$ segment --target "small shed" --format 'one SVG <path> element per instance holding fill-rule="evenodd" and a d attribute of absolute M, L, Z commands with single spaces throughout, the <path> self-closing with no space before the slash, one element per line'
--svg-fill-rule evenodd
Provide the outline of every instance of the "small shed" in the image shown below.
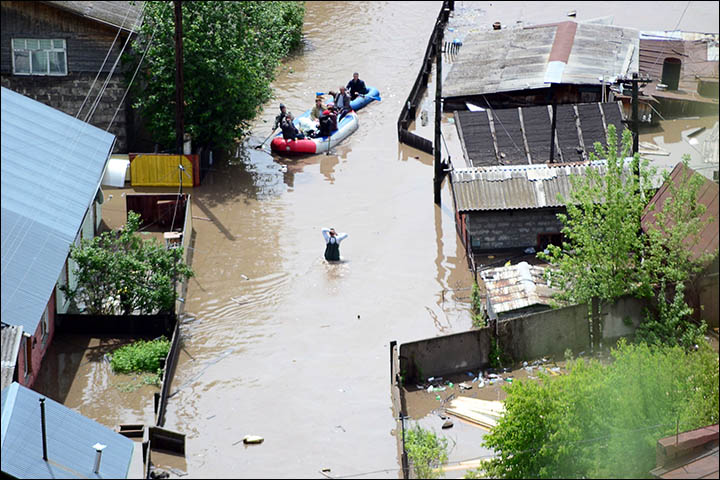
<path fill-rule="evenodd" d="M 55 401 L 14 382 L 2 391 L 2 445 L 1 466 L 3 476 L 22 479 L 28 478 L 128 478 L 135 449 L 135 442 Z M 103 447 L 98 466 L 96 449 L 97 443 Z M 45 422 L 43 431 L 41 401 L 44 397 Z M 43 444 L 46 444 L 47 460 L 44 459 Z"/>
<path fill-rule="evenodd" d="M 480 274 L 486 289 L 488 310 L 493 312 L 501 319 L 507 319 L 551 309 L 551 301 L 555 290 L 549 287 L 548 283 L 544 276 L 546 267 L 521 262 L 513 265 L 484 270 Z"/>
<path fill-rule="evenodd" d="M 622 122 L 621 102 L 557 105 L 556 133 L 553 138 L 551 129 L 553 110 L 551 106 L 536 106 L 480 111 L 455 111 L 455 123 L 467 165 L 473 167 L 500 165 L 530 165 L 550 163 L 551 142 L 555 144 L 553 163 L 567 163 L 587 161 L 596 141 L 606 146 L 607 126 L 615 125 L 619 144 L 624 126 Z"/>

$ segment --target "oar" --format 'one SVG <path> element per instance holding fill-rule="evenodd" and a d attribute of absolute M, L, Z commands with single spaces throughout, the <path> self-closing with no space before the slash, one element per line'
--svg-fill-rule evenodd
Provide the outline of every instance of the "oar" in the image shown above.
<path fill-rule="evenodd" d="M 253 148 L 257 149 L 261 149 L 264 145 L 266 141 L 274 135 L 278 127 L 276 127 L 266 139 L 259 145 Z"/>

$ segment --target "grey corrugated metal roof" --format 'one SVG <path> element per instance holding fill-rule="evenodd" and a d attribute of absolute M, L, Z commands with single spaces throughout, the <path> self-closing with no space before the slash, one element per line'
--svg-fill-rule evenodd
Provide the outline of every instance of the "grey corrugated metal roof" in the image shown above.
<path fill-rule="evenodd" d="M 55 401 L 14 382 L 2 392 L 2 472 L 17 478 L 127 478 L 134 447 L 133 441 Z M 43 460 L 40 405 L 39 398 L 45 398 L 48 462 Z M 99 473 L 94 473 L 95 450 L 91 447 L 98 442 L 108 447 L 103 450 Z"/>
<path fill-rule="evenodd" d="M 1 384 L 0 389 L 4 390 L 8 386 L 12 383 L 18 355 L 20 342 L 21 342 L 23 330 L 21 326 L 13 326 L 2 323 L 1 330 L 1 346 L 0 350 L 1 354 Z"/>
<path fill-rule="evenodd" d="M 11 91 L 3 87 L 1 101 L 1 135 L 0 148 L 1 168 L 1 221 L 2 251 L 1 314 L 3 323 L 21 325 L 26 332 L 34 334 L 65 262 L 71 244 L 77 235 L 85 214 L 96 194 L 114 141 L 113 135 L 36 101 Z"/>
<path fill-rule="evenodd" d="M 463 42 L 463 46 L 450 67 L 443 89 L 443 97 L 469 96 L 529 89 L 547 88 L 546 74 L 558 24 L 544 26 L 508 29 L 483 32 L 470 32 Z M 632 29 L 605 25 L 577 24 L 570 53 L 558 83 L 599 85 L 598 77 L 603 75 L 607 77 L 618 76 L 638 71 L 639 31 Z M 622 70 L 627 65 L 627 72 Z"/>
<path fill-rule="evenodd" d="M 514 265 L 485 270 L 481 274 L 490 302 L 495 313 L 501 313 L 516 310 L 535 305 L 549 305 L 555 290 L 551 289 L 544 278 L 545 267 L 529 265 L 526 261 Z"/>
<path fill-rule="evenodd" d="M 461 212 L 467 211 L 520 209 L 550 207 L 564 205 L 556 198 L 559 193 L 568 199 L 571 190 L 570 175 L 583 175 L 588 168 L 596 169 L 603 174 L 607 163 L 603 161 L 572 164 L 542 165 L 519 165 L 457 169 L 452 172 L 452 178 L 457 210 Z"/>
<path fill-rule="evenodd" d="M 105 23 L 114 27 L 121 27 L 126 30 L 136 30 L 142 24 L 143 5 L 143 1 L 132 2 L 128 1 L 46 1 L 46 3 L 101 23 Z"/>

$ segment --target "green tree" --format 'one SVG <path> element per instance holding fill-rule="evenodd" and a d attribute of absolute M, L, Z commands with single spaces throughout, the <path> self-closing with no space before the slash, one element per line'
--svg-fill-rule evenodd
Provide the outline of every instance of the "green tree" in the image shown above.
<path fill-rule="evenodd" d="M 615 127 L 608 126 L 607 148 L 595 143 L 596 154 L 590 154 L 591 160 L 606 159 L 608 164 L 604 173 L 588 167 L 585 177 L 575 176 L 571 178 L 572 189 L 568 200 L 559 195 L 559 200 L 567 205 L 567 214 L 559 214 L 564 236 L 562 247 L 550 245 L 547 252 L 539 252 L 537 257 L 553 265 L 547 272 L 552 286 L 558 289 L 556 300 L 577 303 L 589 303 L 594 296 L 607 305 L 625 294 L 656 301 L 658 307 L 648 310 L 646 322 L 640 330 L 641 338 L 654 342 L 680 343 L 686 346 L 695 345 L 704 330 L 693 325 L 689 316 L 692 312 L 682 295 L 666 298 L 666 286 L 684 290 L 682 283 L 691 281 L 714 254 L 694 256 L 691 251 L 700 238 L 698 234 L 711 219 L 702 219 L 706 207 L 696 201 L 704 178 L 698 174 L 690 175 L 687 168 L 688 156 L 683 159 L 683 172 L 677 184 L 669 181 L 669 173 L 664 173 L 665 185 L 670 195 L 655 215 L 655 223 L 649 226 L 647 235 L 642 233 L 641 218 L 652 195 L 650 179 L 656 172 L 635 153 L 628 166 L 624 159 L 630 157 L 632 138 L 629 130 L 624 130 L 621 153 L 616 150 Z"/>
<path fill-rule="evenodd" d="M 477 282 L 474 282 L 471 290 L 471 309 L 472 325 L 477 328 L 479 328 L 487 326 L 487 318 L 483 303 L 483 299 Z"/>
<path fill-rule="evenodd" d="M 562 232 L 564 236 L 562 247 L 548 245 L 548 253 L 538 252 L 538 258 L 547 261 L 555 267 L 547 271 L 552 286 L 558 289 L 558 300 L 584 304 L 596 296 L 603 302 L 611 302 L 624 295 L 636 293 L 648 284 L 640 267 L 643 251 L 640 218 L 648 198 L 643 189 L 649 185 L 650 170 L 646 160 L 641 161 L 638 155 L 633 156 L 631 169 L 626 168 L 624 159 L 631 153 L 632 138 L 628 129 L 624 131 L 621 152 L 617 151 L 617 140 L 615 126 L 608 125 L 607 148 L 596 142 L 595 153 L 590 154 L 590 160 L 607 159 L 607 165 L 604 174 L 593 168 L 586 168 L 586 176 L 572 176 L 570 199 L 559 195 L 559 200 L 567 206 L 567 214 L 557 214 L 563 225 Z M 631 174 L 637 169 L 640 176 Z"/>
<path fill-rule="evenodd" d="M 622 340 L 612 354 L 614 361 L 608 365 L 581 359 L 568 363 L 568 374 L 557 377 L 541 376 L 541 382 L 514 382 L 506 387 L 505 414 L 491 433 L 484 438 L 484 445 L 495 450 L 498 456 L 486 463 L 485 470 L 489 476 L 500 478 L 646 478 L 655 464 L 655 446 L 658 439 L 675 432 L 676 421 L 682 431 L 718 422 L 718 356 L 705 341 L 698 352 L 690 352 L 679 347 L 629 344 Z"/>
<path fill-rule="evenodd" d="M 183 248 L 168 249 L 154 239 L 144 241 L 137 233 L 141 222 L 139 214 L 131 211 L 128 215 L 128 221 L 124 228 L 117 232 L 106 232 L 89 240 L 84 239 L 80 246 L 71 246 L 70 257 L 78 265 L 72 270 L 77 279 L 77 286 L 71 289 L 68 285 L 61 289 L 71 299 L 83 305 L 89 314 L 122 314 L 127 315 L 137 312 L 144 314 L 173 311 L 176 298 L 175 283 L 193 276 L 193 272 L 182 260 Z"/>
<path fill-rule="evenodd" d="M 440 468 L 448 459 L 448 440 L 442 437 L 438 437 L 434 432 L 424 429 L 417 424 L 406 432 L 405 447 L 408 457 L 411 462 L 416 477 L 423 479 L 439 478 L 443 476 L 443 472 Z"/>
<path fill-rule="evenodd" d="M 182 2 L 183 24 L 184 114 L 185 131 L 189 132 L 197 145 L 227 147 L 247 132 L 249 123 L 272 96 L 271 83 L 280 60 L 301 43 L 304 6 L 302 2 L 279 1 L 261 2 L 198 1 L 194 2 Z M 134 107 L 139 109 L 156 141 L 167 147 L 175 144 L 175 75 L 174 12 L 172 2 L 162 1 L 145 3 L 145 19 L 133 44 L 133 52 L 126 58 L 132 65 L 127 71 L 132 74 L 150 42 L 138 78 L 135 84 Z"/>

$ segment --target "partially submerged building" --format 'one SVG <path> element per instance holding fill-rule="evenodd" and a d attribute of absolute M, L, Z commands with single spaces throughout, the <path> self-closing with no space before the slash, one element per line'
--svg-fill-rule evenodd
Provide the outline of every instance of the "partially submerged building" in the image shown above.
<path fill-rule="evenodd" d="M 68 312 L 71 304 L 60 289 L 62 285 L 74 286 L 73 262 L 69 257 L 70 247 L 94 236 L 101 222 L 102 193 L 100 186 L 115 139 L 113 135 L 41 103 L 2 87 L 1 139 L 2 251 L 2 324 L 23 328 L 17 357 L 5 359 L 6 352 L 3 347 L 3 380 L 6 368 L 13 370 L 12 379 L 30 388 L 38 375 L 41 362 L 51 343 L 54 334 L 56 314 Z"/>
<path fill-rule="evenodd" d="M 3 86 L 71 115 L 76 116 L 104 130 L 109 129 L 118 138 L 114 148 L 124 152 L 133 141 L 133 115 L 123 76 L 123 66 L 119 60 L 128 40 L 142 23 L 143 1 L 2 1 L 0 56 L 0 76 Z"/>
<path fill-rule="evenodd" d="M 638 72 L 639 46 L 639 30 L 606 25 L 586 24 L 567 21 L 561 23 L 469 33 L 464 39 L 462 48 L 456 56 L 443 85 L 443 96 L 445 100 L 445 110 L 465 110 L 467 102 L 481 107 L 501 108 L 536 105 L 575 103 L 601 102 L 609 88 L 607 84 L 620 77 L 629 77 Z"/>

